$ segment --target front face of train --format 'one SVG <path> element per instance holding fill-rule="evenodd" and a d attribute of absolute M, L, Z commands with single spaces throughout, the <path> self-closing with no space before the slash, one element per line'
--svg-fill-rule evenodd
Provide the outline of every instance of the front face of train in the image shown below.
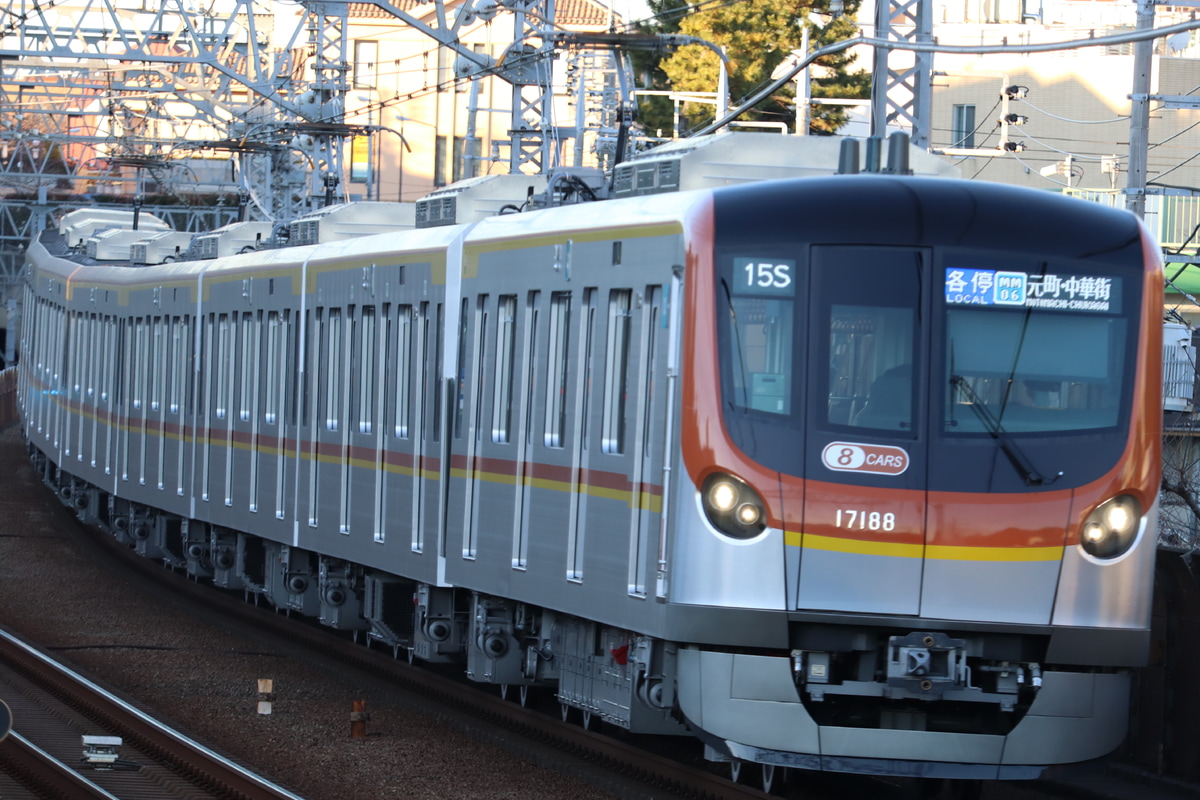
<path fill-rule="evenodd" d="M 1150 611 L 1158 457 L 1158 352 L 1153 326 L 1156 277 L 1136 220 L 999 189 L 864 176 L 717 195 L 712 212 L 711 262 L 696 252 L 693 372 L 706 389 L 684 397 L 684 459 L 695 490 L 695 536 L 703 546 L 680 545 L 672 596 L 683 602 L 781 609 L 789 614 L 788 668 L 803 714 L 733 755 L 766 761 L 775 749 L 814 753 L 823 767 L 904 772 L 913 762 L 942 761 L 1016 767 L 1082 760 L 1110 751 L 1124 735 L 1125 676 L 1118 670 L 1144 657 Z M 733 660 L 730 679 L 750 666 Z"/>

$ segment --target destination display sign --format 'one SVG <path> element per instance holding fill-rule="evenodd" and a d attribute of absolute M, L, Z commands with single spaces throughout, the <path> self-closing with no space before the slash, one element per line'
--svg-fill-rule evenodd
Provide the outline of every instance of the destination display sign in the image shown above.
<path fill-rule="evenodd" d="M 1075 312 L 1116 313 L 1120 311 L 1120 279 L 1107 276 L 1092 276 L 1053 274 L 1030 274 L 1022 272 L 948 267 L 945 274 L 945 300 L 948 305 L 970 305 L 1042 309 Z"/>

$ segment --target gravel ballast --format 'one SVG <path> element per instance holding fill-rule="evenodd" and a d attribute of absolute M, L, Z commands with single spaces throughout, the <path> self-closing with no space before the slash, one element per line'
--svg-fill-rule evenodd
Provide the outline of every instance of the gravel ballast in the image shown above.
<path fill-rule="evenodd" d="M 407 704 L 401 693 L 390 693 L 350 674 L 338 674 L 315 663 L 298 663 L 275 647 L 269 638 L 243 634 L 185 602 L 165 599 L 163 592 L 139 585 L 121 570 L 107 568 L 90 536 L 32 472 L 17 426 L 9 425 L 0 438 L 0 600 L 0 624 L 52 652 L 181 729 L 310 800 L 376 800 L 384 798 L 605 798 L 611 795 L 468 734 L 461 726 Z M 350 738 L 350 713 L 355 699 L 365 699 L 371 716 L 366 738 Z M 272 714 L 257 714 L 259 678 L 273 679 Z"/>

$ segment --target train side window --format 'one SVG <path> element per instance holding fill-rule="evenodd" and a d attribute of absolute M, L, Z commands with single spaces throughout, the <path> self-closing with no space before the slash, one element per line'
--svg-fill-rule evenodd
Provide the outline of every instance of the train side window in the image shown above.
<path fill-rule="evenodd" d="M 415 366 L 419 370 L 420 380 L 414 391 L 416 401 L 414 430 L 419 434 L 425 429 L 426 421 L 430 374 L 432 366 L 430 362 L 429 317 L 429 302 L 422 302 L 418 308 L 418 315 L 414 321 L 417 340 L 414 352 L 417 360 Z M 432 369 L 435 374 L 437 369 Z"/>
<path fill-rule="evenodd" d="M 435 339 L 433 368 L 432 372 L 434 383 L 434 405 L 431 417 L 431 439 L 436 442 L 440 441 L 443 404 L 442 358 L 444 343 L 444 303 L 438 303 L 436 309 Z"/>
<path fill-rule="evenodd" d="M 468 383 L 467 378 L 467 362 L 470 320 L 469 313 L 470 301 L 465 296 L 461 301 L 460 307 L 455 389 L 453 433 L 455 439 L 461 439 L 463 428 L 463 418 L 465 410 L 465 395 Z M 478 361 L 476 356 L 473 362 Z"/>
<path fill-rule="evenodd" d="M 326 357 L 328 344 L 325 332 L 325 309 L 317 308 L 313 314 L 313 323 L 309 329 L 309 356 L 311 360 L 305 380 L 305 403 L 307 412 L 305 420 L 309 427 L 307 442 L 311 456 L 308 466 L 308 526 L 314 527 L 318 526 L 319 498 L 318 490 L 319 482 L 320 462 L 316 455 L 317 443 L 324 395 L 318 390 L 317 381 L 322 365 L 327 364 Z"/>
<path fill-rule="evenodd" d="M 244 421 L 251 421 L 251 406 L 252 388 L 258 380 L 256 334 L 253 315 L 249 312 L 242 314 L 240 329 L 241 341 L 241 376 L 239 396 L 239 420 Z"/>
<path fill-rule="evenodd" d="M 325 351 L 322 361 L 327 367 L 328 382 L 326 386 L 326 413 L 325 426 L 328 431 L 337 431 L 341 414 L 341 400 L 344 383 L 342 371 L 342 314 L 340 309 L 328 309 L 327 316 Z"/>
<path fill-rule="evenodd" d="M 78 396 L 82 392 L 82 350 L 83 322 L 82 315 L 76 312 L 70 312 L 68 318 L 69 324 L 74 333 L 69 340 L 70 347 L 69 360 L 70 366 L 69 370 L 70 386 L 70 392 Z"/>
<path fill-rule="evenodd" d="M 168 407 L 171 414 L 177 415 L 181 412 L 182 398 L 184 383 L 184 373 L 186 361 L 186 330 L 184 318 L 174 317 L 171 322 L 170 331 L 170 343 L 171 351 Z"/>
<path fill-rule="evenodd" d="M 609 298 L 605 377 L 602 424 L 602 452 L 610 454 L 620 454 L 624 453 L 626 420 L 626 407 L 628 396 L 628 360 L 630 333 L 632 289 L 619 289 L 610 291 Z"/>
<path fill-rule="evenodd" d="M 269 311 L 267 321 L 267 360 L 265 373 L 264 424 L 275 425 L 278 421 L 278 408 L 280 397 L 280 391 L 282 364 L 281 344 L 284 340 L 284 334 L 281 329 L 280 314 L 276 311 Z"/>
<path fill-rule="evenodd" d="M 566 403 L 568 394 L 567 387 L 569 359 L 571 308 L 571 292 L 554 292 L 551 297 L 547 357 L 547 390 L 545 402 L 545 421 L 543 442 L 546 447 L 563 448 L 567 416 Z"/>
<path fill-rule="evenodd" d="M 134 321 L 135 343 L 133 350 L 134 364 L 132 393 L 131 391 L 132 408 L 136 410 L 141 409 L 143 405 L 146 386 L 146 357 L 148 353 L 148 332 L 145 318 L 139 317 Z"/>
<path fill-rule="evenodd" d="M 497 313 L 497 330 L 492 425 L 492 441 L 496 443 L 509 443 L 511 434 L 516 332 L 516 312 L 517 302 L 516 295 L 503 295 L 498 298 Z"/>
<path fill-rule="evenodd" d="M 586 450 L 589 446 L 591 399 L 593 385 L 594 343 L 599 289 L 589 288 L 584 291 L 583 305 L 585 309 L 583 322 L 584 330 L 582 345 L 582 366 L 580 371 L 581 415 L 578 438 L 582 449 Z"/>
<path fill-rule="evenodd" d="M 166 371 L 164 365 L 166 360 L 171 354 L 167 347 L 167 320 L 162 317 L 154 317 L 152 335 L 153 339 L 152 356 L 151 364 L 155 365 L 150 378 L 150 407 L 152 411 L 159 411 L 162 406 L 164 395 Z"/>
<path fill-rule="evenodd" d="M 82 314 L 81 319 L 81 375 L 79 379 L 79 387 L 80 401 L 94 405 L 97 393 L 99 361 L 101 357 L 100 344 L 100 326 L 98 317 L 94 314 Z"/>
<path fill-rule="evenodd" d="M 284 406 L 287 410 L 289 426 L 297 426 L 300 412 L 300 397 L 302 389 L 301 382 L 304 371 L 301 359 L 303 351 L 301 340 L 303 327 L 298 313 L 293 317 L 289 309 L 285 314 L 285 330 L 287 335 L 286 350 L 286 368 L 288 373 L 287 390 Z"/>
<path fill-rule="evenodd" d="M 375 415 L 376 387 L 375 373 L 377 356 L 376 325 L 376 310 L 374 306 L 363 306 L 360 311 L 359 327 L 360 331 L 358 399 L 359 433 L 372 434 Z"/>
<path fill-rule="evenodd" d="M 486 336 L 490 318 L 487 304 L 489 295 L 483 294 L 477 297 L 474 326 L 475 330 L 473 349 L 475 388 L 473 400 L 473 409 L 471 421 L 475 432 L 476 441 L 480 441 L 483 434 L 481 422 L 484 402 L 484 388 L 486 381 L 486 372 L 483 355 L 486 343 Z"/>
<path fill-rule="evenodd" d="M 103 365 L 97 381 L 100 401 L 107 405 L 112 395 L 113 367 L 113 349 L 115 345 L 114 331 L 115 325 L 115 317 L 105 316 L 102 320 L 101 332 L 102 338 L 102 351 Z"/>
<path fill-rule="evenodd" d="M 414 339 L 413 334 L 413 310 L 411 305 L 402 305 L 397 308 L 396 321 L 396 357 L 394 361 L 396 372 L 394 424 L 395 438 L 408 439 L 410 434 L 412 408 L 411 403 L 412 380 L 414 367 L 413 360 Z"/>
<path fill-rule="evenodd" d="M 523 439 L 527 445 L 531 443 L 535 397 L 535 387 L 537 379 L 537 357 L 538 327 L 541 316 L 541 292 L 532 291 L 527 294 L 525 317 L 523 378 L 525 382 L 525 395 L 522 416 L 524 431 Z"/>
<path fill-rule="evenodd" d="M 212 366 L 216 377 L 215 387 L 216 393 L 213 402 L 216 418 L 225 419 L 227 411 L 227 394 L 228 372 L 227 365 L 232 364 L 230 341 L 230 332 L 228 316 L 224 314 L 219 314 L 217 324 L 217 356 Z"/>
<path fill-rule="evenodd" d="M 125 408 L 129 394 L 128 382 L 130 378 L 131 355 L 130 351 L 132 340 L 131 330 L 132 321 L 127 318 L 119 318 L 116 322 L 116 346 L 117 357 L 114 372 L 114 382 L 113 403 L 116 408 L 121 409 Z"/>
<path fill-rule="evenodd" d="M 645 374 L 645 405 L 643 423 L 643 449 L 648 452 L 652 445 L 653 437 L 655 375 L 657 366 L 658 331 L 662 325 L 659 304 L 661 297 L 661 287 L 651 286 L 646 291 L 650 310 L 646 316 L 646 351 Z"/>

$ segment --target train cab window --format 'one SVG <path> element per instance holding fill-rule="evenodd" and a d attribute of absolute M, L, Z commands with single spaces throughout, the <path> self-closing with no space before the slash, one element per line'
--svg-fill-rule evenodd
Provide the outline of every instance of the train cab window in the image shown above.
<path fill-rule="evenodd" d="M 814 259 L 812 327 L 815 357 L 810 375 L 825 401 L 814 410 L 821 426 L 827 429 L 866 429 L 911 437 L 918 429 L 917 402 L 922 361 L 917 357 L 922 345 L 921 279 L 927 251 L 904 248 L 847 246 L 819 248 Z"/>
<path fill-rule="evenodd" d="M 829 362 L 830 368 L 829 421 L 859 427 L 889 430 L 911 430 L 913 426 L 913 309 L 896 307 L 835 305 L 831 311 Z"/>
<path fill-rule="evenodd" d="M 1120 315 L 1120 279 L 1094 276 L 1029 276 L 1013 271 L 1004 275 L 1024 277 L 1031 288 L 1006 305 L 976 301 L 969 287 L 961 294 L 947 295 L 944 391 L 943 431 L 949 435 L 989 433 L 1033 434 L 1113 428 L 1118 425 L 1126 378 L 1128 321 Z M 1054 302 L 1047 302 L 1047 284 L 1064 285 L 1071 280 L 1072 290 L 1056 288 Z M 959 270 L 972 278 L 984 270 Z M 1024 305 L 1026 294 L 1041 305 Z"/>
<path fill-rule="evenodd" d="M 739 257 L 733 259 L 731 280 L 723 282 L 722 292 L 729 333 L 727 362 L 728 402 L 739 408 L 786 416 L 793 412 L 792 378 L 794 355 L 794 299 L 796 291 L 795 262 L 787 259 L 764 259 Z"/>

